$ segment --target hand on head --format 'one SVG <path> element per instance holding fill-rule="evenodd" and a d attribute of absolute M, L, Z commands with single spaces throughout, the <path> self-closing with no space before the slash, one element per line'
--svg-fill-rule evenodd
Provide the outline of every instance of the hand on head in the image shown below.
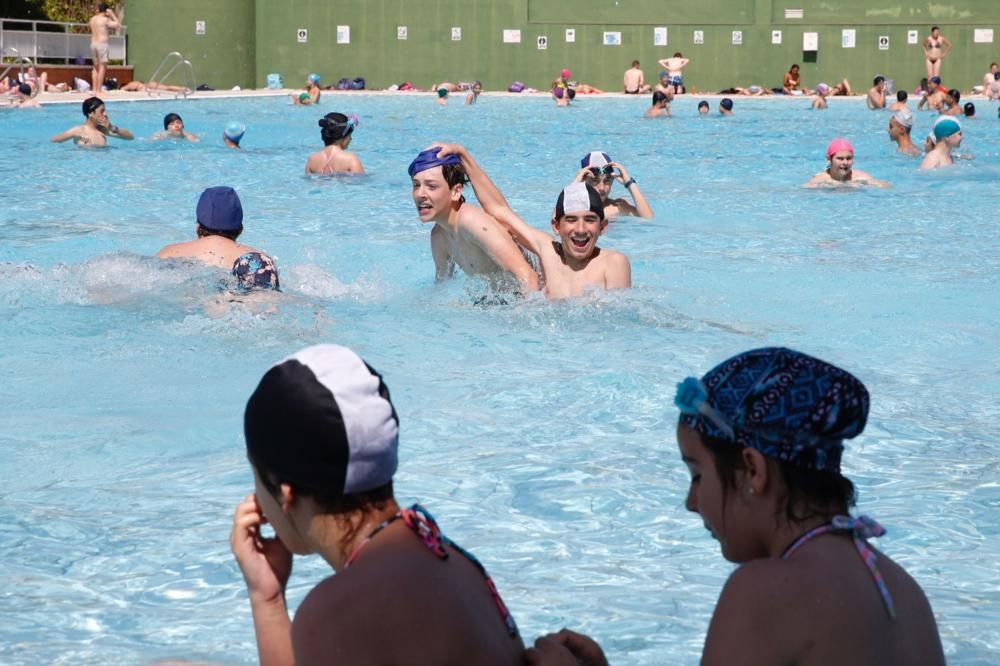
<path fill-rule="evenodd" d="M 242 571 L 250 596 L 265 601 L 274 601 L 282 596 L 292 569 L 292 554 L 277 537 L 266 538 L 261 535 L 260 527 L 268 522 L 258 501 L 255 494 L 251 493 L 237 506 L 234 516 L 230 543 L 232 551 Z"/>

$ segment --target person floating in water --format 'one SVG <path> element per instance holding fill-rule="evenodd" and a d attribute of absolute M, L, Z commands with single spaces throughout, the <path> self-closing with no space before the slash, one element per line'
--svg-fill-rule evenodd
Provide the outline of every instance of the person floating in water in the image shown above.
<path fill-rule="evenodd" d="M 676 433 L 678 451 L 691 476 L 684 503 L 718 542 L 722 557 L 737 565 L 722 589 L 707 630 L 700 664 L 822 664 L 944 666 L 945 657 L 933 610 L 922 588 L 903 568 L 868 542 L 887 531 L 867 515 L 850 515 L 858 497 L 853 482 L 842 474 L 841 463 L 845 441 L 861 435 L 868 420 L 870 400 L 868 390 L 855 376 L 827 362 L 787 348 L 764 348 L 747 351 L 728 359 L 700 378 L 689 377 L 679 384 L 674 401 L 680 412 Z M 567 630 L 539 638 L 525 660 L 533 666 L 565 664 L 607 665 L 606 657 L 596 642 L 581 634 Z"/>
<path fill-rule="evenodd" d="M 194 134 L 185 131 L 183 121 L 180 115 L 175 113 L 167 113 L 163 120 L 164 131 L 154 134 L 153 139 L 161 140 L 162 139 L 178 139 L 196 142 L 200 139 Z"/>
<path fill-rule="evenodd" d="M 957 118 L 941 115 L 935 122 L 932 130 L 933 146 L 926 155 L 919 168 L 925 170 L 937 168 L 954 164 L 954 159 L 951 152 L 960 146 L 962 141 L 962 127 Z"/>
<path fill-rule="evenodd" d="M 652 220 L 654 214 L 635 179 L 631 177 L 623 165 L 612 160 L 608 154 L 600 151 L 593 151 L 581 158 L 581 169 L 577 172 L 574 182 L 586 182 L 598 192 L 604 206 L 604 217 L 608 219 L 624 216 L 634 216 Z M 609 198 L 615 181 L 622 183 L 633 199 L 635 205 L 622 198 Z"/>
<path fill-rule="evenodd" d="M 77 145 L 95 147 L 106 146 L 108 137 L 130 140 L 134 139 L 134 135 L 128 130 L 112 124 L 107 114 L 104 102 L 99 97 L 90 97 L 82 102 L 82 111 L 85 118 L 85 122 L 53 137 L 51 141 L 59 144 L 72 138 Z"/>
<path fill-rule="evenodd" d="M 537 291 L 539 287 L 538 277 L 518 246 L 498 221 L 477 206 L 466 202 L 463 192 L 468 177 L 458 155 L 450 154 L 441 155 L 437 146 L 419 153 L 409 166 L 408 172 L 412 182 L 412 196 L 420 221 L 434 225 L 430 235 L 436 280 L 440 281 L 452 278 L 456 264 L 467 274 L 486 278 L 494 288 L 504 290 Z"/>
<path fill-rule="evenodd" d="M 348 151 L 347 147 L 352 143 L 353 133 L 359 122 L 356 115 L 347 116 L 341 113 L 333 112 L 326 115 L 317 122 L 321 128 L 321 135 L 325 148 L 310 155 L 305 168 L 305 174 L 321 174 L 344 173 L 363 174 L 364 170 L 360 160 L 356 154 Z"/>
<path fill-rule="evenodd" d="M 222 136 L 225 147 L 239 150 L 241 141 L 246 131 L 246 127 L 241 123 L 236 121 L 231 121 L 225 128 Z"/>
<path fill-rule="evenodd" d="M 557 199 L 551 227 L 561 240 L 554 242 L 548 234 L 525 223 L 511 208 L 502 194 L 463 146 L 454 144 L 440 145 L 441 154 L 450 157 L 458 157 L 484 210 L 508 230 L 520 244 L 538 257 L 541 265 L 545 296 L 551 300 L 577 297 L 592 289 L 615 289 L 631 287 L 631 269 L 629 260 L 624 254 L 598 247 L 597 241 L 608 225 L 600 196 L 594 188 L 582 182 L 574 182 L 564 189 Z"/>
<path fill-rule="evenodd" d="M 200 196 L 196 210 L 196 239 L 166 246 L 156 254 L 160 259 L 175 259 L 188 258 L 229 271 L 237 279 L 237 287 L 242 291 L 249 291 L 258 289 L 279 290 L 279 275 L 274 260 L 266 254 L 236 241 L 244 230 L 243 222 L 244 216 L 241 201 L 233 188 L 226 186 L 208 187 Z"/>
<path fill-rule="evenodd" d="M 850 142 L 842 138 L 837 138 L 829 143 L 826 152 L 828 163 L 827 169 L 816 175 L 806 183 L 803 187 L 812 188 L 824 186 L 869 185 L 882 188 L 889 187 L 888 183 L 874 178 L 870 174 L 853 168 L 854 160 L 854 149 Z"/>

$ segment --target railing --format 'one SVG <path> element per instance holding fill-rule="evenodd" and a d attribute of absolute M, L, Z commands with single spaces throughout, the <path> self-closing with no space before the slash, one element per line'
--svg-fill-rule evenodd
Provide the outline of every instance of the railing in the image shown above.
<path fill-rule="evenodd" d="M 40 59 L 52 61 L 62 61 L 66 64 L 76 63 L 85 65 L 91 57 L 89 25 L 84 23 L 69 23 L 0 18 L 0 51 L 15 50 L 23 57 L 31 59 L 37 64 Z M 126 27 L 122 26 L 115 34 L 109 34 L 109 60 L 127 63 L 126 34 Z M 38 30 L 40 26 L 50 27 L 44 30 Z"/>
<path fill-rule="evenodd" d="M 192 63 L 180 53 L 175 51 L 167 54 L 160 63 L 149 80 L 146 89 L 149 95 L 159 95 L 162 91 L 161 86 L 167 83 L 170 77 L 178 67 L 182 68 L 180 73 L 183 78 L 183 93 L 184 99 L 196 90 L 196 79 Z M 161 71 L 171 62 L 172 66 L 160 77 Z M 154 80 L 157 85 L 153 85 Z"/>
<path fill-rule="evenodd" d="M 24 81 L 24 71 L 26 66 L 30 67 L 33 63 L 30 59 L 20 56 L 19 52 L 13 47 L 0 48 L 0 56 L 2 56 L 2 60 L 0 60 L 0 64 L 7 59 L 12 59 L 12 63 L 0 73 L 0 81 L 4 80 L 10 71 L 16 67 L 19 71 L 18 81 Z"/>

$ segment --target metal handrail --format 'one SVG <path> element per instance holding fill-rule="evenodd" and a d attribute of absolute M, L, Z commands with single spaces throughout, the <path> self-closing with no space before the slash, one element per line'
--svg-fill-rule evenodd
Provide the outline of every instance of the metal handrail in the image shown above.
<path fill-rule="evenodd" d="M 194 71 L 193 64 L 183 56 L 180 52 L 175 51 L 167 54 L 160 63 L 147 83 L 146 90 L 150 97 L 155 92 L 158 97 L 160 94 L 160 85 L 163 84 L 178 67 L 182 67 L 182 77 L 185 73 L 187 76 L 183 83 L 183 93 L 184 99 L 195 91 L 196 85 L 196 79 Z M 160 72 L 170 61 L 174 61 L 172 66 L 162 77 L 159 77 Z M 150 85 L 154 81 L 158 82 L 155 88 Z"/>
<path fill-rule="evenodd" d="M 61 27 L 65 38 L 64 55 L 60 56 L 51 56 L 55 59 L 61 58 L 67 65 L 71 59 L 70 53 L 72 52 L 69 46 L 71 36 L 83 36 L 89 34 L 89 23 L 79 23 L 20 19 L 0 18 L 0 50 L 6 50 L 3 42 L 6 30 L 13 32 L 20 28 L 9 28 L 8 24 L 30 25 L 31 40 L 31 47 L 37 58 L 38 50 L 38 34 L 58 34 L 58 31 L 39 31 L 37 26 L 41 25 Z M 123 62 L 127 64 L 127 26 L 123 24 L 110 39 L 121 39 L 121 46 L 123 50 Z"/>
<path fill-rule="evenodd" d="M 32 61 L 26 57 L 21 57 L 17 49 L 10 47 L 0 49 L 0 57 L 13 57 L 15 61 L 0 73 L 0 80 L 3 80 L 11 70 L 17 65 L 19 69 L 19 80 L 24 82 L 24 74 L 25 64 L 29 67 L 33 65 Z"/>

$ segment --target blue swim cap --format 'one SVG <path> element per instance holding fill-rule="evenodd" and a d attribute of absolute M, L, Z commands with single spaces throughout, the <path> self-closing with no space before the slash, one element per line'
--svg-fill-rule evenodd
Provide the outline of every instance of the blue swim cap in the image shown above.
<path fill-rule="evenodd" d="M 729 98 L 723 98 L 720 103 L 721 107 L 727 110 L 732 110 L 733 106 L 733 101 Z"/>
<path fill-rule="evenodd" d="M 241 123 L 237 121 L 232 121 L 224 128 L 224 135 L 233 142 L 238 143 L 246 131 L 246 127 Z"/>
<path fill-rule="evenodd" d="M 456 154 L 448 155 L 442 158 L 438 156 L 440 149 L 439 147 L 434 147 L 421 152 L 411 163 L 408 168 L 408 174 L 412 177 L 418 173 L 438 166 L 442 166 L 451 164 L 458 165 L 462 162 Z"/>
<path fill-rule="evenodd" d="M 961 126 L 957 119 L 949 116 L 941 116 L 935 122 L 933 128 L 933 132 L 936 139 L 940 140 L 951 136 L 962 131 Z"/>
<path fill-rule="evenodd" d="M 239 197 L 233 188 L 227 186 L 209 187 L 204 190 L 199 199 L 196 211 L 198 224 L 207 229 L 215 231 L 237 231 L 243 228 L 243 210 Z"/>
<path fill-rule="evenodd" d="M 321 79 L 320 75 L 316 73 L 310 73 L 308 76 L 308 81 L 310 82 L 318 85 Z"/>

